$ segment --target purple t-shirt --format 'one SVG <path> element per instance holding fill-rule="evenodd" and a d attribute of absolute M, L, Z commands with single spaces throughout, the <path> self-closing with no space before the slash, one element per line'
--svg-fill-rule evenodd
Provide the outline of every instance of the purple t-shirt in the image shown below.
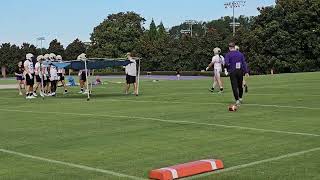
<path fill-rule="evenodd" d="M 226 54 L 225 59 L 225 65 L 227 66 L 229 74 L 238 69 L 245 71 L 244 72 L 244 73 L 248 73 L 248 69 L 246 61 L 244 56 L 241 52 L 237 51 L 230 51 L 230 52 Z"/>

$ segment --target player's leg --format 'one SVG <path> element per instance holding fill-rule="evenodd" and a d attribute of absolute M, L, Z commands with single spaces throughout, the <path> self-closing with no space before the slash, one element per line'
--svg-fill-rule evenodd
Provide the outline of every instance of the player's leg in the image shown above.
<path fill-rule="evenodd" d="M 238 102 L 239 100 L 238 84 L 237 75 L 235 71 L 231 73 L 230 74 L 230 79 L 233 93 L 235 101 Z"/>
<path fill-rule="evenodd" d="M 243 85 L 242 87 L 243 83 L 243 75 L 242 71 L 239 71 L 237 74 L 238 85 L 239 93 L 239 98 L 240 102 L 242 102 L 243 92 Z"/>
<path fill-rule="evenodd" d="M 223 86 L 221 78 L 221 73 L 220 75 L 221 71 L 219 70 L 218 69 L 215 75 L 215 77 L 220 89 L 220 92 L 218 93 L 222 93 L 224 89 Z"/>
<path fill-rule="evenodd" d="M 214 92 L 214 90 L 216 86 L 217 83 L 215 75 L 215 69 L 213 72 L 212 82 L 212 86 L 210 90 L 212 92 Z"/>

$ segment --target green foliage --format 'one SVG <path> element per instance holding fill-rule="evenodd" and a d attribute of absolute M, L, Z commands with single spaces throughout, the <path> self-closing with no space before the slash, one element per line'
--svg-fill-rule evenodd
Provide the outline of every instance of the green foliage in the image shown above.
<path fill-rule="evenodd" d="M 53 53 L 57 55 L 62 55 L 60 56 L 64 57 L 64 50 L 65 52 L 63 45 L 61 45 L 61 43 L 56 39 L 55 39 L 51 41 L 49 45 L 48 52 L 49 53 Z"/>
<path fill-rule="evenodd" d="M 74 60 L 78 58 L 76 57 L 82 53 L 85 53 L 86 51 L 86 46 L 83 42 L 78 39 L 75 39 L 72 43 L 67 46 L 65 52 L 65 58 L 63 59 L 68 60 Z"/>
<path fill-rule="evenodd" d="M 89 49 L 89 56 L 104 57 L 113 57 L 113 58 L 122 56 L 126 53 L 135 49 L 136 49 L 138 41 L 143 34 L 144 30 L 142 24 L 146 21 L 141 16 L 133 12 L 125 12 L 127 13 L 110 14 L 101 24 L 94 28 L 94 30 L 91 36 L 92 45 Z"/>

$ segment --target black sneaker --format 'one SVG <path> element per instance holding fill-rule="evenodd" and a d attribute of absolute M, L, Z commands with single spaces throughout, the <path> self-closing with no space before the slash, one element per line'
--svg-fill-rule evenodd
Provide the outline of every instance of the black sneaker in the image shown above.
<path fill-rule="evenodd" d="M 214 92 L 214 88 L 212 88 L 208 90 L 211 92 Z"/>

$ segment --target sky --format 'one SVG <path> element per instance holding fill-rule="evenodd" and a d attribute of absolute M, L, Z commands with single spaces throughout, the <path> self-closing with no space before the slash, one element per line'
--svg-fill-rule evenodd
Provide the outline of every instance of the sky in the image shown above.
<path fill-rule="evenodd" d="M 83 41 L 89 41 L 93 28 L 101 23 L 109 14 L 121 12 L 132 11 L 136 12 L 146 19 L 145 27 L 148 27 L 153 18 L 157 25 L 162 21 L 167 29 L 180 24 L 189 19 L 200 21 L 207 21 L 219 18 L 223 16 L 232 16 L 232 9 L 226 9 L 223 4 L 230 0 L 4 0 L 0 2 L 0 43 L 11 42 L 9 43 L 20 45 L 24 42 L 30 43 L 40 47 L 40 43 L 36 38 L 45 36 L 44 47 L 47 47 L 51 40 L 58 39 L 65 47 L 75 39 L 78 38 Z M 274 5 L 276 0 L 247 0 L 246 5 L 235 10 L 235 16 L 243 15 L 250 16 L 258 15 L 257 7 Z"/>

